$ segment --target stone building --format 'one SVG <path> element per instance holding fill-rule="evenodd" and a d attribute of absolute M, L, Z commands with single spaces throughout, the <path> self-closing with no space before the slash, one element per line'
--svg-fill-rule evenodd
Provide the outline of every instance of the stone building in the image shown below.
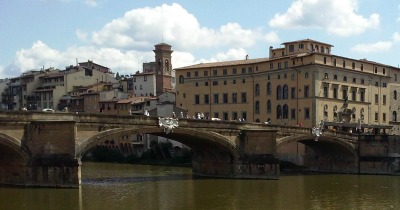
<path fill-rule="evenodd" d="M 285 42 L 281 48 L 269 48 L 269 57 L 265 58 L 249 59 L 209 63 L 202 63 L 175 69 L 178 81 L 176 85 L 177 101 L 177 106 L 187 110 L 191 116 L 201 112 L 208 116 L 225 120 L 245 120 L 249 122 L 268 122 L 281 125 L 315 127 L 323 120 L 325 127 L 342 131 L 387 132 L 392 126 L 396 126 L 389 132 L 394 133 L 399 129 L 395 124 L 400 107 L 398 96 L 400 85 L 397 80 L 400 69 L 395 67 L 362 59 L 354 59 L 332 54 L 333 45 L 309 39 Z"/>

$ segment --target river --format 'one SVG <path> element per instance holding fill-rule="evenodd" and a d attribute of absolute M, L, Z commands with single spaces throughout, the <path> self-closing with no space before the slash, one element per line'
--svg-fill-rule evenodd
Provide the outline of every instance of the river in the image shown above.
<path fill-rule="evenodd" d="M 84 162 L 82 168 L 82 186 L 78 189 L 21 188 L 0 186 L 0 210 L 17 210 L 21 209 L 38 210 L 111 210 L 116 209 L 123 210 L 127 209 L 154 210 L 158 209 L 167 210 L 171 209 L 178 210 L 190 209 L 209 210 L 214 209 L 218 210 L 261 209 L 292 210 L 367 209 L 400 209 L 400 177 L 396 176 L 327 174 L 319 175 L 281 175 L 280 180 L 246 180 L 201 178 L 192 175 L 190 168 L 139 165 L 103 163 L 92 163 Z"/>

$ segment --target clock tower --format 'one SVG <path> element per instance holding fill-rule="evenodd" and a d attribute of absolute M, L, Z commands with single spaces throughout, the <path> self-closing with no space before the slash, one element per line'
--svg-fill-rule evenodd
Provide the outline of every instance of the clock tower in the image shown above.
<path fill-rule="evenodd" d="M 155 45 L 155 49 L 154 51 L 155 55 L 155 59 L 156 81 L 156 94 L 159 95 L 166 91 L 172 90 L 172 66 L 171 57 L 173 51 L 171 50 L 171 46 L 167 44 L 163 43 L 162 43 Z"/>

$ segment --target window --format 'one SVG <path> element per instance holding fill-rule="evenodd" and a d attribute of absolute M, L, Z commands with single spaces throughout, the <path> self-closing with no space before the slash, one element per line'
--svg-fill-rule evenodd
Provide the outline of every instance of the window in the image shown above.
<path fill-rule="evenodd" d="M 247 99 L 246 92 L 242 92 L 241 95 L 241 101 L 242 103 L 246 103 L 247 101 Z"/>
<path fill-rule="evenodd" d="M 208 71 L 204 71 L 204 76 L 207 77 L 208 77 Z"/>
<path fill-rule="evenodd" d="M 348 93 L 347 95 L 348 91 L 346 88 L 343 88 L 342 91 L 342 99 L 347 100 L 348 98 Z"/>
<path fill-rule="evenodd" d="M 397 100 L 397 91 L 395 89 L 393 95 L 394 100 Z"/>
<path fill-rule="evenodd" d="M 333 60 L 333 65 L 336 66 L 336 59 Z"/>
<path fill-rule="evenodd" d="M 236 84 L 236 80 L 234 80 L 233 79 L 232 84 Z"/>
<path fill-rule="evenodd" d="M 288 87 L 289 86 L 285 85 L 283 87 L 283 99 L 288 99 Z"/>
<path fill-rule="evenodd" d="M 237 112 L 232 112 L 232 116 L 233 120 L 237 120 L 238 118 L 238 116 Z"/>
<path fill-rule="evenodd" d="M 333 90 L 333 98 L 336 99 L 338 98 L 338 91 L 337 87 L 334 87 Z"/>
<path fill-rule="evenodd" d="M 267 102 L 267 113 L 271 113 L 272 107 L 271 101 L 269 99 Z"/>
<path fill-rule="evenodd" d="M 277 119 L 281 119 L 282 117 L 282 109 L 280 105 L 278 105 L 277 108 Z"/>
<path fill-rule="evenodd" d="M 364 85 L 364 79 L 361 79 L 361 84 Z"/>
<path fill-rule="evenodd" d="M 386 95 L 383 95 L 382 101 L 383 99 L 383 105 L 386 105 Z"/>
<path fill-rule="evenodd" d="M 363 69 L 363 65 L 362 63 L 360 67 L 361 71 L 365 70 Z"/>
<path fill-rule="evenodd" d="M 260 88 L 259 84 L 256 84 L 255 87 L 255 95 L 258 96 L 260 95 Z"/>
<path fill-rule="evenodd" d="M 360 92 L 360 101 L 365 102 L 365 92 L 366 91 L 362 90 Z"/>
<path fill-rule="evenodd" d="M 337 75 L 334 75 L 334 80 L 337 80 Z"/>
<path fill-rule="evenodd" d="M 328 73 L 325 73 L 324 75 L 324 79 L 328 79 Z"/>
<path fill-rule="evenodd" d="M 392 121 L 396 122 L 397 120 L 397 113 L 398 112 L 394 111 L 392 113 Z"/>
<path fill-rule="evenodd" d="M 289 45 L 289 52 L 294 52 L 294 45 Z"/>
<path fill-rule="evenodd" d="M 375 122 L 377 122 L 379 118 L 379 115 L 376 111 L 375 113 Z"/>
<path fill-rule="evenodd" d="M 356 82 L 356 78 L 353 78 L 352 80 L 355 85 Z"/>
<path fill-rule="evenodd" d="M 225 93 L 223 95 L 223 103 L 228 103 L 228 95 L 229 94 Z"/>
<path fill-rule="evenodd" d="M 345 64 L 346 66 L 344 59 L 343 61 L 343 68 L 345 68 Z"/>
<path fill-rule="evenodd" d="M 219 102 L 219 94 L 214 94 L 214 104 L 218 104 Z"/>
<path fill-rule="evenodd" d="M 195 71 L 194 74 L 195 77 L 198 77 L 199 76 L 199 72 L 197 71 Z"/>
<path fill-rule="evenodd" d="M 242 74 L 246 74 L 246 68 L 244 66 L 241 71 Z"/>
<path fill-rule="evenodd" d="M 295 119 L 296 117 L 296 109 L 291 109 L 291 119 Z"/>
<path fill-rule="evenodd" d="M 344 83 L 345 82 L 347 82 L 347 77 L 345 75 L 343 78 Z"/>
<path fill-rule="evenodd" d="M 273 69 L 274 67 L 273 63 L 270 63 L 270 69 Z"/>
<path fill-rule="evenodd" d="M 179 84 L 184 84 L 184 78 L 181 74 L 179 77 Z"/>
<path fill-rule="evenodd" d="M 255 104 L 255 113 L 258 114 L 260 113 L 260 105 L 259 101 L 256 101 Z"/>
<path fill-rule="evenodd" d="M 327 58 L 325 56 L 324 58 L 324 64 L 328 63 L 327 62 Z"/>
<path fill-rule="evenodd" d="M 304 117 L 305 119 L 309 119 L 310 117 L 310 109 L 309 108 L 305 108 L 304 111 Z"/>
<path fill-rule="evenodd" d="M 235 68 L 232 69 L 232 74 L 235 75 L 237 74 L 237 69 Z"/>
<path fill-rule="evenodd" d="M 196 81 L 195 86 L 198 87 L 198 82 L 197 83 Z M 142 89 L 142 87 L 139 88 Z"/>
<path fill-rule="evenodd" d="M 227 69 L 223 69 L 223 75 L 227 75 Z"/>
<path fill-rule="evenodd" d="M 305 73 L 305 78 L 308 78 L 309 76 L 308 72 Z"/>
<path fill-rule="evenodd" d="M 377 73 L 377 67 L 375 67 L 375 71 L 373 72 Z"/>
<path fill-rule="evenodd" d="M 304 96 L 305 98 L 309 97 L 309 86 L 307 85 L 305 86 L 304 87 Z"/>
<path fill-rule="evenodd" d="M 228 119 L 228 113 L 227 112 L 223 112 L 223 120 L 227 121 Z"/>
<path fill-rule="evenodd" d="M 271 84 L 269 81 L 267 84 L 267 95 L 271 95 Z"/>
<path fill-rule="evenodd" d="M 200 97 L 197 93 L 195 96 L 195 104 L 200 104 Z"/>
<path fill-rule="evenodd" d="M 242 79 L 242 83 L 246 83 L 246 80 L 244 79 Z"/>
<path fill-rule="evenodd" d="M 293 100 L 296 96 L 296 89 L 297 88 L 293 87 L 291 89 L 291 97 Z"/>
<path fill-rule="evenodd" d="M 352 62 L 352 69 L 355 69 L 355 62 Z"/>
<path fill-rule="evenodd" d="M 352 89 L 352 100 L 355 101 L 356 101 L 356 89 Z"/>
<path fill-rule="evenodd" d="M 379 102 L 379 98 L 378 94 L 375 94 L 375 104 L 378 104 Z"/>
<path fill-rule="evenodd" d="M 205 104 L 209 104 L 209 96 L 210 95 L 206 94 L 204 96 L 204 102 Z"/>
<path fill-rule="evenodd" d="M 218 86 L 218 81 L 213 81 L 213 86 Z"/>
<path fill-rule="evenodd" d="M 219 113 L 218 112 L 214 112 L 214 118 L 219 118 Z"/>
<path fill-rule="evenodd" d="M 187 72 L 187 78 L 190 78 L 191 76 L 191 72 Z"/>
<path fill-rule="evenodd" d="M 247 118 L 247 113 L 246 112 L 242 112 L 242 120 L 246 120 Z"/>
<path fill-rule="evenodd" d="M 288 63 L 288 61 L 285 61 L 284 64 L 284 68 L 289 68 Z"/>
<path fill-rule="evenodd" d="M 286 105 L 283 105 L 283 119 L 288 119 L 289 113 L 288 114 L 289 110 L 288 105 L 284 104 Z"/>
<path fill-rule="evenodd" d="M 219 70 L 215 69 L 213 71 L 213 76 L 217 76 L 218 75 L 218 71 Z"/>
<path fill-rule="evenodd" d="M 397 81 L 397 74 L 394 74 L 394 80 Z"/>
<path fill-rule="evenodd" d="M 237 93 L 232 93 L 232 103 L 237 103 Z"/>
<path fill-rule="evenodd" d="M 227 81 L 225 79 L 224 81 L 224 85 L 227 85 Z"/>
<path fill-rule="evenodd" d="M 323 96 L 324 98 L 328 98 L 328 86 L 324 86 L 323 89 Z"/>
<path fill-rule="evenodd" d="M 279 85 L 278 84 L 277 91 L 277 100 L 281 100 L 282 98 L 282 87 Z"/>
<path fill-rule="evenodd" d="M 253 72 L 252 67 L 248 67 L 248 73 L 252 73 Z"/>
<path fill-rule="evenodd" d="M 278 62 L 278 69 L 281 69 L 281 62 Z"/>
<path fill-rule="evenodd" d="M 208 86 L 208 82 L 205 82 L 205 86 Z"/>

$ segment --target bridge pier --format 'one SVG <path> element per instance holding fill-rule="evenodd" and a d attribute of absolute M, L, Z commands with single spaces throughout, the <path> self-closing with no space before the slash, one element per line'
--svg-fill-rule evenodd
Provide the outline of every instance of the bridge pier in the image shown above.
<path fill-rule="evenodd" d="M 80 181 L 80 160 L 75 158 L 75 145 L 76 127 L 74 121 L 33 121 L 27 126 L 26 133 L 26 139 L 24 145 L 30 153 L 26 168 L 25 186 L 54 187 L 68 187 L 75 188 L 79 187 Z"/>

